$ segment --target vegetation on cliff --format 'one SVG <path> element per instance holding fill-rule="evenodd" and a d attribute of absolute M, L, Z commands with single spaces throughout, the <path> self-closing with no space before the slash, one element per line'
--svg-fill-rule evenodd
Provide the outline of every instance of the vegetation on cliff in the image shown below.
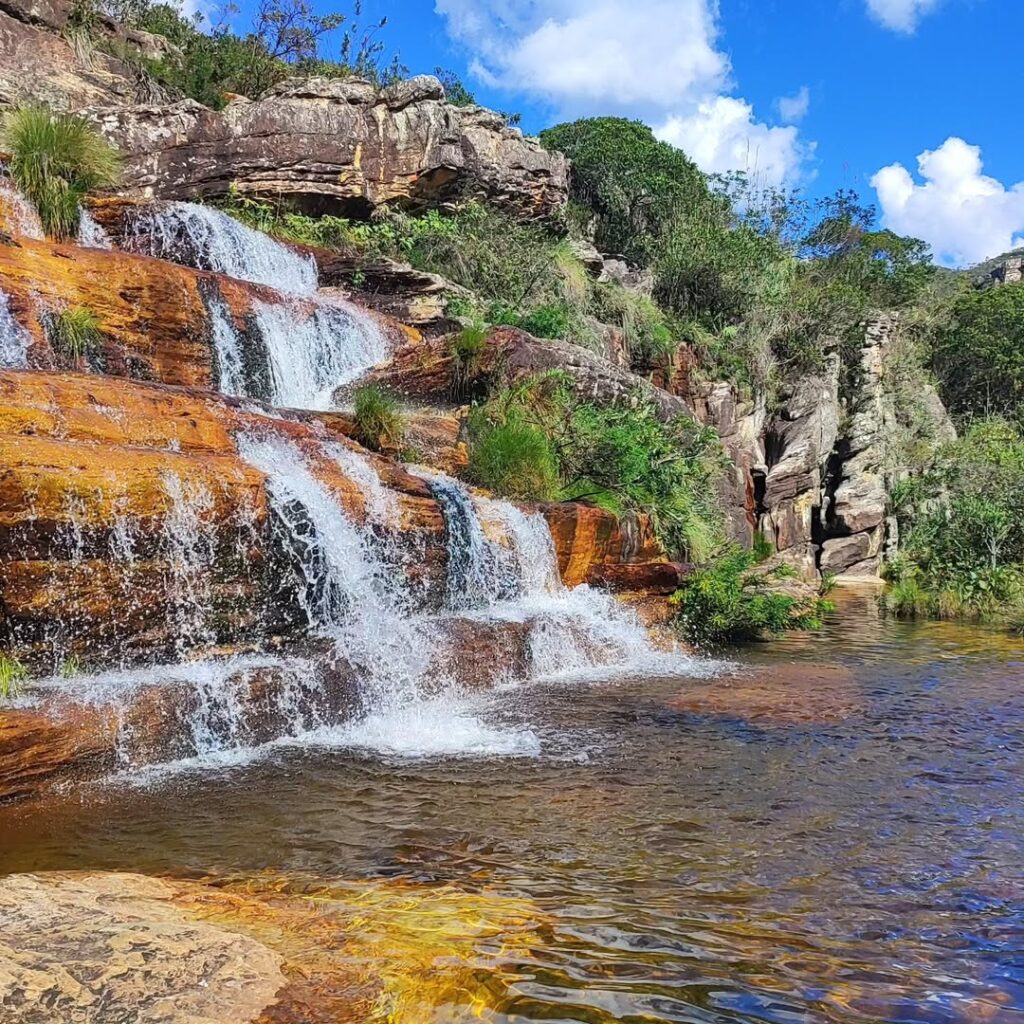
<path fill-rule="evenodd" d="M 16 108 L 5 114 L 0 132 L 0 151 L 9 153 L 9 172 L 20 191 L 34 204 L 47 235 L 59 240 L 74 237 L 78 231 L 82 200 L 92 191 L 115 184 L 118 177 L 119 163 L 116 151 L 81 117 L 53 112 L 47 106 L 35 104 Z"/>

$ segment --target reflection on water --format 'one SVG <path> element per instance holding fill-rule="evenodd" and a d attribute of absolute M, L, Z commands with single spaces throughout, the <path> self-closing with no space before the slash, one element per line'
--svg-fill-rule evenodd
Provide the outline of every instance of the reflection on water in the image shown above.
<path fill-rule="evenodd" d="M 269 899 L 268 893 L 318 899 L 327 929 L 265 929 L 307 973 L 306 1016 L 277 1019 L 456 1021 L 1014 1021 L 1024 1019 L 1024 645 L 996 633 L 933 624 L 905 626 L 850 613 L 820 636 L 742 651 L 736 675 L 717 680 L 641 680 L 586 686 L 553 685 L 509 691 L 501 706 L 508 725 L 536 730 L 544 752 L 535 759 L 392 762 L 315 751 L 279 751 L 276 758 L 218 776 L 182 777 L 148 790 L 100 785 L 36 807 L 0 809 L 0 867 L 7 871 L 95 866 L 214 878 L 223 886 Z M 378 980 L 373 995 L 360 1003 L 329 988 L 355 961 Z"/>

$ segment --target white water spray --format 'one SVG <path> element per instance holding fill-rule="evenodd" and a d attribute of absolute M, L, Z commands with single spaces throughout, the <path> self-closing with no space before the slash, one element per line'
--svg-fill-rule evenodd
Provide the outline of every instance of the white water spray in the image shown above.
<path fill-rule="evenodd" d="M 109 235 L 103 227 L 95 221 L 88 210 L 83 207 L 80 213 L 78 237 L 79 246 L 107 250 L 113 249 L 112 242 Z"/>
<path fill-rule="evenodd" d="M 9 296 L 0 290 L 0 367 L 13 368 L 24 368 L 28 366 L 28 353 L 31 339 L 27 332 L 15 318 L 9 307 Z"/>
<path fill-rule="evenodd" d="M 238 279 L 269 286 L 281 291 L 299 295 L 314 295 L 318 285 L 316 262 L 312 257 L 302 255 L 261 232 L 248 228 L 223 212 L 208 206 L 183 202 L 174 202 L 141 208 L 132 218 L 126 243 L 134 251 L 185 265 L 223 273 Z"/>

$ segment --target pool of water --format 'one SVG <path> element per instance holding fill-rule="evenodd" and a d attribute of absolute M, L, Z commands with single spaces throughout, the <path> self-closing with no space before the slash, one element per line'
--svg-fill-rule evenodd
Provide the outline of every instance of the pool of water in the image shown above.
<path fill-rule="evenodd" d="M 735 665 L 710 678 L 563 682 L 505 690 L 474 710 L 491 735 L 533 735 L 509 756 L 467 746 L 468 756 L 406 759 L 312 747 L 275 751 L 247 766 L 97 783 L 32 806 L 0 808 L 0 871 L 109 868 L 207 879 L 254 893 L 318 894 L 347 924 L 349 946 L 315 956 L 320 974 L 352 969 L 351 935 L 362 936 L 361 969 L 402 990 L 401 1012 L 370 1007 L 343 1019 L 633 1022 L 1024 1021 L 1024 644 L 995 633 L 935 624 L 912 626 L 878 620 L 867 605 L 830 624 L 823 634 L 735 652 Z"/>

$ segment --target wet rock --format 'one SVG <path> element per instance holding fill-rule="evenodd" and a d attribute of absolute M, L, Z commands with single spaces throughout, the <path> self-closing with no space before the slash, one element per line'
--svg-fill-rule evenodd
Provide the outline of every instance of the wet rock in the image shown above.
<path fill-rule="evenodd" d="M 215 906 L 217 895 L 194 886 L 123 873 L 65 873 L 5 876 L 0 883 L 0 1013 L 7 1024 L 89 1024 L 100 1021 L 129 1020 L 158 1024 L 244 1024 L 257 1018 L 285 984 L 281 956 L 254 939 L 204 920 L 193 904 L 202 899 Z"/>
<path fill-rule="evenodd" d="M 91 118 L 125 155 L 125 186 L 142 196 L 184 199 L 225 194 L 231 186 L 246 195 L 291 199 L 307 210 L 365 215 L 385 203 L 417 207 L 475 195 L 525 218 L 553 216 L 566 202 L 568 161 L 504 125 L 500 116 L 478 107 L 454 107 L 444 102 L 440 83 L 427 75 L 380 90 L 361 79 L 298 79 L 281 82 L 256 101 L 236 100 L 218 113 L 187 99 L 174 104 L 92 109 Z"/>

